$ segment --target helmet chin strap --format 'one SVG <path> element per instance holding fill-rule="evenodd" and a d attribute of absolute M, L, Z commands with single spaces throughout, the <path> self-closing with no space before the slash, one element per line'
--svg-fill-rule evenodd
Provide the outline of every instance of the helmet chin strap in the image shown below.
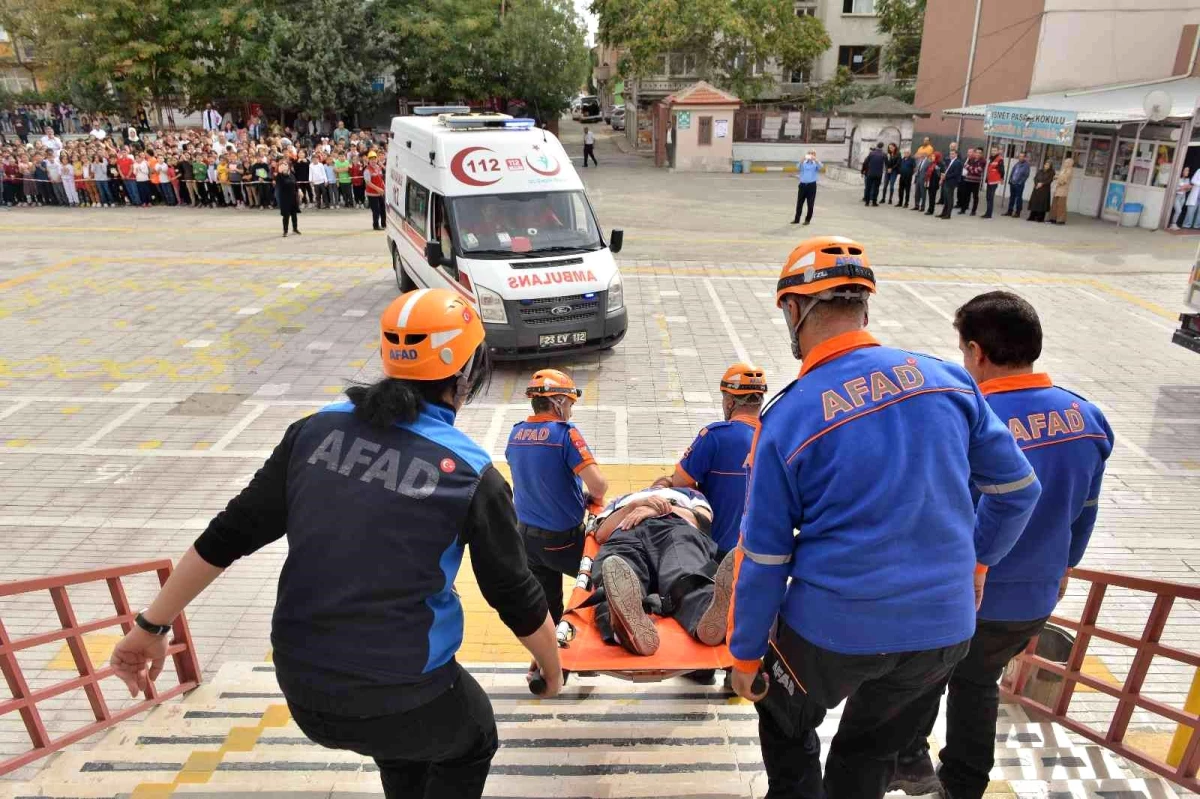
<path fill-rule="evenodd" d="M 799 318 L 793 325 L 791 313 L 785 309 L 784 312 L 790 335 L 790 342 L 793 356 L 798 360 L 804 360 L 799 340 L 800 331 L 807 316 L 821 299 L 815 298 L 796 298 L 799 307 Z"/>
<path fill-rule="evenodd" d="M 470 358 L 456 375 L 455 390 L 455 402 L 457 407 L 461 408 L 470 392 L 471 389 L 474 367 L 476 359 L 476 353 L 472 353 Z"/>
<path fill-rule="evenodd" d="M 559 417 L 565 421 L 568 416 L 567 408 L 569 408 L 568 403 L 568 398 L 563 395 L 556 395 L 550 398 L 551 403 L 553 404 Z"/>

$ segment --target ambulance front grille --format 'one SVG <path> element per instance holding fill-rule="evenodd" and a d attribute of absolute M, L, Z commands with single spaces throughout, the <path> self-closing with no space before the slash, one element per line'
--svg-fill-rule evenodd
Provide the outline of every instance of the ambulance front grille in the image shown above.
<path fill-rule="evenodd" d="M 596 317 L 600 311 L 602 294 L 598 292 L 590 296 L 578 295 L 542 298 L 520 302 L 520 317 L 523 324 L 532 327 L 546 325 L 588 321 Z M 552 310 L 570 306 L 569 312 L 555 314 Z"/>

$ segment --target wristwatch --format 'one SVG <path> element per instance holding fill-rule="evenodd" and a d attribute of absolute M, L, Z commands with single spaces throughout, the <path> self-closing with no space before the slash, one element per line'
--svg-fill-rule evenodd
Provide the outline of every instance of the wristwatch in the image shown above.
<path fill-rule="evenodd" d="M 157 625 L 147 620 L 144 615 L 147 609 L 144 609 L 136 615 L 134 621 L 137 626 L 143 630 L 155 636 L 164 636 L 172 630 L 171 624 L 163 625 Z"/>

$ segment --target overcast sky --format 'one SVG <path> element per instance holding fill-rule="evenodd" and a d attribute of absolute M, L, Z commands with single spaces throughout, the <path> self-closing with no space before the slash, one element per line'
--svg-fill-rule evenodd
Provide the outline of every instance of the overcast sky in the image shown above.
<path fill-rule="evenodd" d="M 597 19 L 587 10 L 591 0 L 574 0 L 576 9 L 586 22 L 589 34 L 588 37 L 588 44 L 591 45 L 595 44 L 595 39 L 597 27 Z"/>

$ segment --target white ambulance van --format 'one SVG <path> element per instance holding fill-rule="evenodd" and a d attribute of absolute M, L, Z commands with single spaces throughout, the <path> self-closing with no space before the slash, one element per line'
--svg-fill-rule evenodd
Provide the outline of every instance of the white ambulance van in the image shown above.
<path fill-rule="evenodd" d="M 620 251 L 624 232 L 614 229 L 606 242 L 573 163 L 555 136 L 534 126 L 533 121 L 500 114 L 471 114 L 467 108 L 418 108 L 415 115 L 393 118 L 386 176 L 387 230 L 397 284 L 401 291 L 437 287 L 454 289 L 476 306 L 484 323 L 490 352 L 499 360 L 545 357 L 555 353 L 610 349 L 626 334 L 627 320 L 622 280 L 612 254 Z"/>

